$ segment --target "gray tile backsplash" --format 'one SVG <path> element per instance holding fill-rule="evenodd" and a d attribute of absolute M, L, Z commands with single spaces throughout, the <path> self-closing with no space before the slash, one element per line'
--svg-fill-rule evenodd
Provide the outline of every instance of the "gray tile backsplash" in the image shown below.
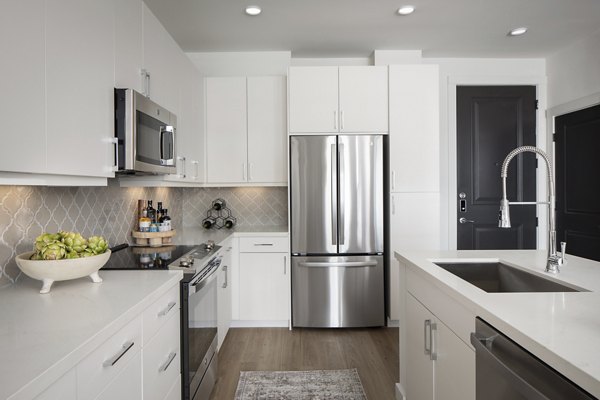
<path fill-rule="evenodd" d="M 172 218 L 174 227 L 189 226 L 199 226 L 213 200 L 222 197 L 237 219 L 238 226 L 266 226 L 287 224 L 287 187 L 231 188 L 121 188 L 113 180 L 108 187 L 56 187 L 0 186 L 0 286 L 12 282 L 20 272 L 13 259 L 18 254 L 31 250 L 35 237 L 44 232 L 54 232 L 60 230 L 77 231 L 86 236 L 97 234 L 105 236 L 111 245 L 131 241 L 130 232 L 136 223 L 137 199 L 153 199 L 156 207 L 156 201 L 162 201 Z"/>

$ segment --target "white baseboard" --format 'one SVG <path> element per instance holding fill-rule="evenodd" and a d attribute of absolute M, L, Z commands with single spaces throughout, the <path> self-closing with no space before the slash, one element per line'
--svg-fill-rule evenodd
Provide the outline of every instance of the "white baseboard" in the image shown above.
<path fill-rule="evenodd" d="M 395 392 L 396 400 L 405 400 L 406 398 L 404 390 L 400 383 L 396 383 L 395 386 Z"/>
<path fill-rule="evenodd" d="M 280 327 L 289 328 L 289 321 L 287 320 L 266 321 L 248 320 L 232 320 L 230 327 L 233 328 L 249 328 L 272 327 Z"/>

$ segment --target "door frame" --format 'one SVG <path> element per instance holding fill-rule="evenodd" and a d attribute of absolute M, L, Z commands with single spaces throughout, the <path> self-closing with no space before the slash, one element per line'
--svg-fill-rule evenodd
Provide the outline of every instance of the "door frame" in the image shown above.
<path fill-rule="evenodd" d="M 447 76 L 447 103 L 448 107 L 447 122 L 448 139 L 447 144 L 447 172 L 441 171 L 442 182 L 444 182 L 443 175 L 447 173 L 446 188 L 442 185 L 442 191 L 441 196 L 442 204 L 446 204 L 447 208 L 442 207 L 442 222 L 447 221 L 446 227 L 442 226 L 442 232 L 446 231 L 448 240 L 447 247 L 452 250 L 457 250 L 457 178 L 456 174 L 457 166 L 457 103 L 456 98 L 457 86 L 517 86 L 522 85 L 535 86 L 538 103 L 538 109 L 536 115 L 536 146 L 544 150 L 548 149 L 547 140 L 546 117 L 545 113 L 547 101 L 546 79 L 534 76 L 513 77 L 509 76 Z M 546 206 L 536 206 L 539 225 L 536 230 L 536 238 L 537 248 L 547 248 L 547 235 L 543 234 L 547 231 L 547 213 Z M 536 195 L 537 199 L 546 197 L 546 185 L 545 168 L 538 168 L 536 174 Z M 448 218 L 443 218 L 445 213 Z M 444 165 L 443 161 L 440 165 Z"/>

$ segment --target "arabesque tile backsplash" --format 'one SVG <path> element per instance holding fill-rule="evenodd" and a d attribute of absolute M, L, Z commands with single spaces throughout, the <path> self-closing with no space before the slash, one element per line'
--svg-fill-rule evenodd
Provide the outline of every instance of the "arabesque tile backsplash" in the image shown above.
<path fill-rule="evenodd" d="M 96 234 L 105 236 L 111 245 L 131 241 L 130 232 L 136 223 L 137 199 L 153 199 L 156 207 L 156 201 L 161 201 L 169 211 L 175 229 L 184 226 L 199 226 L 214 198 L 222 198 L 226 200 L 239 226 L 287 225 L 287 187 L 237 188 L 121 188 L 114 180 L 106 187 L 48 187 L 26 186 L 0 186 L 0 286 L 13 282 L 20 272 L 14 261 L 15 255 L 31 250 L 35 238 L 43 232 L 54 232 L 60 230 L 76 231 L 87 237 Z"/>

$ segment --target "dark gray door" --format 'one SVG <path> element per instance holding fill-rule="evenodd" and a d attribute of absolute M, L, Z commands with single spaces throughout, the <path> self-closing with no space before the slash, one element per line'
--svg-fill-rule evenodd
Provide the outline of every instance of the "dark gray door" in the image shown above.
<path fill-rule="evenodd" d="M 498 229 L 498 219 L 499 203 L 502 193 L 500 173 L 502 163 L 506 155 L 514 148 L 525 145 L 536 146 L 536 86 L 459 86 L 457 90 L 457 191 L 455 199 L 457 206 L 457 248 L 466 250 L 477 249 L 531 249 L 536 247 L 536 213 L 535 206 L 519 206 L 511 207 L 512 229 Z M 512 201 L 535 201 L 536 193 L 536 160 L 534 154 L 521 154 L 513 161 L 508 169 L 507 190 L 508 198 Z"/>
<path fill-rule="evenodd" d="M 596 106 L 557 117 L 555 121 L 555 146 L 556 168 L 557 206 L 557 240 L 567 242 L 567 253 L 595 260 L 600 262 L 600 158 L 597 153 L 600 146 L 600 106 Z"/>

